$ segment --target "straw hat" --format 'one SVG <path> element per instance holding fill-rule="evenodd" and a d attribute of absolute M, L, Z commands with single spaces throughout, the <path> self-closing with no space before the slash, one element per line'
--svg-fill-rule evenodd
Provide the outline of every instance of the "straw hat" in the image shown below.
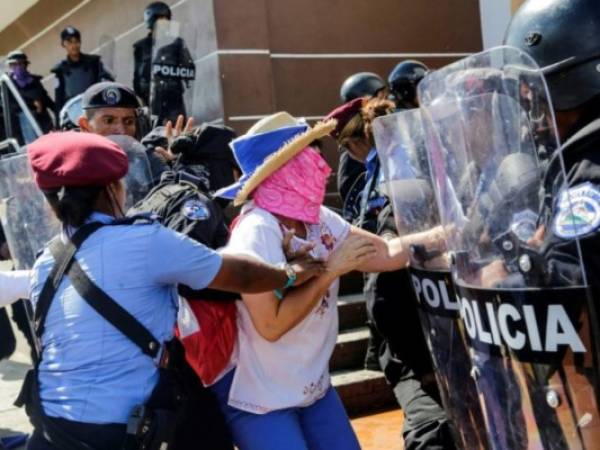
<path fill-rule="evenodd" d="M 236 206 L 242 204 L 257 187 L 272 174 L 298 154 L 315 140 L 327 135 L 335 128 L 336 120 L 331 120 L 317 123 L 314 127 L 310 127 L 304 122 L 296 119 L 286 112 L 278 112 L 262 119 L 250 128 L 247 133 L 234 140 L 230 144 L 243 174 L 238 182 L 215 192 L 216 196 L 233 199 Z"/>

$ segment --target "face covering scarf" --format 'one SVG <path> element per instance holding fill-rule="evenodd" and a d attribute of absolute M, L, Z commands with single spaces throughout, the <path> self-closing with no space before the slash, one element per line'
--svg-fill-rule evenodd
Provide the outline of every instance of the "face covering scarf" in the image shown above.
<path fill-rule="evenodd" d="M 21 65 L 16 65 L 12 70 L 12 77 L 19 87 L 23 88 L 24 87 L 31 82 L 32 78 L 30 73 L 28 72 L 27 68 Z"/>
<path fill-rule="evenodd" d="M 327 163 L 315 149 L 308 147 L 301 152 L 261 183 L 255 191 L 253 198 L 256 205 L 270 212 L 289 218 L 298 220 L 310 224 L 318 224 L 320 217 L 320 208 L 324 200 L 327 179 L 332 170 Z"/>

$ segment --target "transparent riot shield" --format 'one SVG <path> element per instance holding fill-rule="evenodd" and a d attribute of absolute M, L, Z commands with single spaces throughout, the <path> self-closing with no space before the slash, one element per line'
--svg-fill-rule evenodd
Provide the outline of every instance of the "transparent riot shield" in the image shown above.
<path fill-rule="evenodd" d="M 459 319 L 459 307 L 451 280 L 448 254 L 443 246 L 434 247 L 419 245 L 411 247 L 411 266 L 409 270 L 422 327 L 430 351 L 443 406 L 453 427 L 455 443 L 459 449 L 490 449 L 476 386 L 471 376 L 472 364 L 464 328 Z M 418 108 L 380 117 L 375 120 L 373 128 L 376 146 L 385 181 L 384 189 L 393 207 L 395 223 L 400 237 L 416 233 L 426 233 L 441 226 L 431 179 L 421 114 Z"/>
<path fill-rule="evenodd" d="M 185 98 L 192 87 L 196 74 L 194 59 L 184 39 L 188 39 L 193 45 L 195 41 L 195 34 L 191 23 L 185 23 L 173 21 L 160 20 L 154 25 L 153 36 L 151 79 L 149 105 L 151 113 L 157 117 L 159 125 L 163 125 L 168 119 L 175 123 L 179 114 L 187 115 Z"/>
<path fill-rule="evenodd" d="M 0 219 L 15 267 L 19 269 L 28 269 L 32 267 L 38 253 L 60 230 L 60 226 L 44 197 L 35 184 L 26 153 L 0 159 Z"/>
<path fill-rule="evenodd" d="M 473 372 L 487 428 L 494 449 L 595 449 L 600 439 L 600 411 L 598 407 L 598 366 L 597 319 L 581 256 L 577 228 L 587 226 L 592 219 L 585 195 L 575 199 L 570 190 L 561 191 L 565 177 L 553 114 L 545 81 L 533 60 L 515 48 L 501 47 L 465 59 L 428 75 L 419 86 L 419 92 L 433 181 L 442 223 L 447 233 L 447 242 L 461 319 L 474 363 Z"/>
<path fill-rule="evenodd" d="M 153 186 L 152 174 L 145 147 L 132 137 L 124 135 L 112 135 L 106 137 L 121 147 L 126 153 L 129 161 L 129 167 L 128 172 L 124 180 L 126 189 L 126 200 L 124 212 L 143 199 Z"/>

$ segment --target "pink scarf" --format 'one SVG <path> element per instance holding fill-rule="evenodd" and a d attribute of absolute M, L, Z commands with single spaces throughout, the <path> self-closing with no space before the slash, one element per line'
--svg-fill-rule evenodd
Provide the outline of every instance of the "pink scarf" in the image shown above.
<path fill-rule="evenodd" d="M 279 214 L 285 217 L 298 220 L 310 224 L 318 224 L 320 220 L 320 208 L 324 200 L 327 178 L 331 172 L 331 168 L 318 152 L 311 147 L 307 147 L 301 152 L 270 176 L 257 187 L 253 195 L 254 202 L 258 206 L 272 213 Z"/>

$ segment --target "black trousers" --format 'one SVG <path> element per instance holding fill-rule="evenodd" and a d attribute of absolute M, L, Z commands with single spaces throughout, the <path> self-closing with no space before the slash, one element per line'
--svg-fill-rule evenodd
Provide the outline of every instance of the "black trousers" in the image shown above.
<path fill-rule="evenodd" d="M 407 370 L 394 388 L 395 395 L 404 413 L 404 424 L 402 433 L 406 450 L 451 450 L 455 449 L 451 428 L 439 398 L 439 394 L 435 380 L 416 377 L 411 370 Z"/>
<path fill-rule="evenodd" d="M 59 426 L 68 434 L 89 445 L 96 450 L 118 450 L 122 448 L 126 432 L 126 425 L 122 424 L 113 424 L 101 425 L 78 422 L 57 418 L 48 418 Z M 32 436 L 29 440 L 27 446 L 27 450 L 63 450 L 59 447 L 55 446 L 46 439 L 40 430 L 35 429 Z"/>

